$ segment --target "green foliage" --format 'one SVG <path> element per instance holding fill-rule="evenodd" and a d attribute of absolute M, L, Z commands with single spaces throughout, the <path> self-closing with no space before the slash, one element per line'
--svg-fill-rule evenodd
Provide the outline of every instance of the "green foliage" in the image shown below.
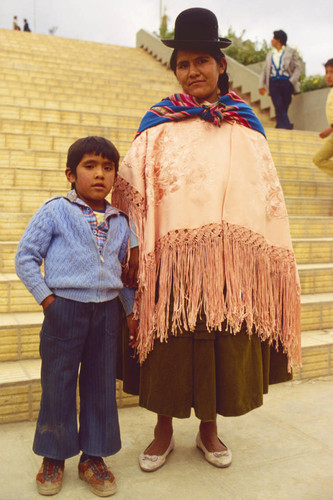
<path fill-rule="evenodd" d="M 168 29 L 168 16 L 164 13 L 161 19 L 161 23 L 159 28 L 159 32 L 158 33 L 154 32 L 155 35 L 162 39 L 173 39 L 174 37 L 174 30 L 170 31 Z"/>
<path fill-rule="evenodd" d="M 227 55 L 232 58 L 244 65 L 255 64 L 253 63 L 261 62 L 265 60 L 266 56 L 270 49 L 270 47 L 264 39 L 262 42 L 254 42 L 250 40 L 242 40 L 245 33 L 245 29 L 238 37 L 231 27 L 229 27 L 226 37 L 232 40 L 232 45 L 224 50 Z"/>
<path fill-rule="evenodd" d="M 318 89 L 324 88 L 328 86 L 323 75 L 311 75 L 307 77 L 305 75 L 301 75 L 300 80 L 300 84 L 301 92 L 305 92 Z"/>

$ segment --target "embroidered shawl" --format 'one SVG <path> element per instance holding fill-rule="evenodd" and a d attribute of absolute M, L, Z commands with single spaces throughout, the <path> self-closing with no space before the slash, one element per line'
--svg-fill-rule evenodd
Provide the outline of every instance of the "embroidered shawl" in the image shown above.
<path fill-rule="evenodd" d="M 126 211 L 136 227 L 139 243 L 139 282 L 134 312 L 140 323 L 137 348 L 140 362 L 144 361 L 153 347 L 155 337 L 166 342 L 169 334 L 176 334 L 179 326 L 194 331 L 198 314 L 205 311 L 207 330 L 221 329 L 225 319 L 235 335 L 245 320 L 249 335 L 256 334 L 263 340 L 282 346 L 288 357 L 288 366 L 301 363 L 300 324 L 300 287 L 290 236 L 288 217 L 282 191 L 266 140 L 263 135 L 230 116 L 219 127 L 197 114 L 179 121 L 170 120 L 145 129 L 137 136 L 122 163 L 116 181 L 113 194 L 113 204 Z M 174 302 L 169 325 L 171 296 Z"/>

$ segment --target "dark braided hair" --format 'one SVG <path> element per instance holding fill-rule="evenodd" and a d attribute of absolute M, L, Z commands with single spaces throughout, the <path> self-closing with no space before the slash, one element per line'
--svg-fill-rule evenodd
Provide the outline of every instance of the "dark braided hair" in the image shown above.
<path fill-rule="evenodd" d="M 229 78 L 227 72 L 227 64 L 224 73 L 219 76 L 218 83 L 218 87 L 222 95 L 226 95 L 229 91 Z M 204 51 L 214 58 L 218 65 L 225 56 L 223 52 L 217 47 L 215 48 L 208 49 Z M 177 50 L 179 49 L 174 49 L 170 59 L 170 66 L 176 76 L 177 58 Z M 199 52 L 202 49 L 198 48 Z"/>

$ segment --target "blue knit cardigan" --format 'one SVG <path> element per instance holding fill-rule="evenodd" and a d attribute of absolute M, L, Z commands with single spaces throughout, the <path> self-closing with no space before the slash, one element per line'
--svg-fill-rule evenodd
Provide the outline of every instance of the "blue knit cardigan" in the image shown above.
<path fill-rule="evenodd" d="M 109 231 L 101 255 L 98 250 L 97 244 L 88 222 L 79 206 L 64 197 L 56 197 L 46 202 L 35 214 L 28 225 L 18 247 L 15 260 L 17 274 L 39 304 L 50 294 L 81 302 L 102 302 L 114 299 L 119 294 L 127 315 L 132 313 L 134 301 L 134 290 L 124 288 L 121 280 L 122 262 L 125 257 L 130 233 L 126 216 L 117 209 L 113 209 L 108 217 L 109 221 Z M 40 267 L 44 259 L 44 277 L 42 276 Z"/>

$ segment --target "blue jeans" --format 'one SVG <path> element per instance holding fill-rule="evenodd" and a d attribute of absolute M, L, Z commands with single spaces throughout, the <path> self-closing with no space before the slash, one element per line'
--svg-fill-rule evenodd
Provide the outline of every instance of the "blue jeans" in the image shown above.
<path fill-rule="evenodd" d="M 269 90 L 272 101 L 275 108 L 276 118 L 277 123 L 275 128 L 291 129 L 292 127 L 288 117 L 288 109 L 291 102 L 293 91 L 293 86 L 289 80 L 278 79 L 276 80 L 270 80 L 269 86 Z"/>
<path fill-rule="evenodd" d="M 120 450 L 121 444 L 115 390 L 115 376 L 117 352 L 117 337 L 119 325 L 118 299 L 102 303 L 83 303 L 57 297 L 45 311 L 45 316 L 40 335 L 40 353 L 42 360 L 41 376 L 42 394 L 40 410 L 37 423 L 33 449 L 36 454 L 55 459 L 62 460 L 78 454 L 81 450 L 87 454 L 98 456 L 109 456 Z M 76 391 L 79 366 L 80 370 L 79 379 L 80 399 L 79 432 L 77 425 Z"/>

